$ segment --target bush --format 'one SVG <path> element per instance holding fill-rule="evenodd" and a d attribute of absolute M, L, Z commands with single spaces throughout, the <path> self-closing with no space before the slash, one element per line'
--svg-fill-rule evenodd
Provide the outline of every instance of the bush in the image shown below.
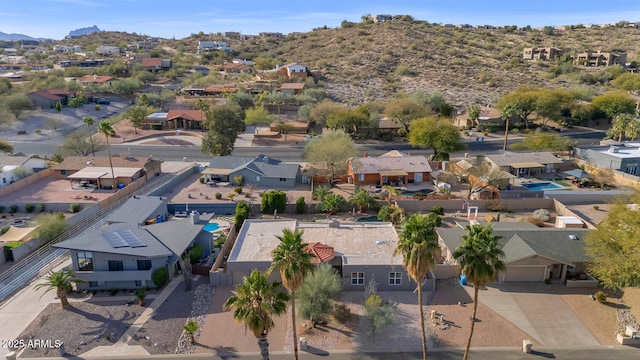
<path fill-rule="evenodd" d="M 242 226 L 245 220 L 249 218 L 250 207 L 248 203 L 244 201 L 239 201 L 236 206 L 234 220 L 236 230 L 239 230 Z"/>
<path fill-rule="evenodd" d="M 242 186 L 244 183 L 244 176 L 240 175 L 236 175 L 238 176 L 234 176 L 233 179 L 235 185 Z"/>
<path fill-rule="evenodd" d="M 10 214 L 14 214 L 17 213 L 19 207 L 17 206 L 19 205 L 14 204 L 9 207 L 9 212 Z"/>
<path fill-rule="evenodd" d="M 305 213 L 306 207 L 305 198 L 302 196 L 296 200 L 296 213 L 301 214 Z"/>
<path fill-rule="evenodd" d="M 95 110 L 98 111 L 99 111 L 101 107 L 99 106 L 101 105 L 95 105 Z"/>
<path fill-rule="evenodd" d="M 500 211 L 504 209 L 504 203 L 499 200 L 493 200 L 487 203 L 487 209 L 493 211 Z"/>
<path fill-rule="evenodd" d="M 549 211 L 545 209 L 538 209 L 534 211 L 532 217 L 536 219 L 542 220 L 544 222 L 548 221 L 550 217 Z"/>
<path fill-rule="evenodd" d="M 204 177 L 200 177 L 199 180 L 200 184 L 204 184 L 205 180 Z"/>
<path fill-rule="evenodd" d="M 195 264 L 196 263 L 203 257 L 204 253 L 204 249 L 201 245 L 197 244 L 191 248 L 188 252 L 191 264 Z"/>
<path fill-rule="evenodd" d="M 271 190 L 263 194 L 260 207 L 260 212 L 270 214 L 277 210 L 280 213 L 284 213 L 286 209 L 287 200 L 287 196 L 283 191 L 277 190 Z"/>
<path fill-rule="evenodd" d="M 234 192 L 238 194 L 241 194 L 242 192 L 242 188 L 241 186 L 238 186 L 234 187 Z"/>
<path fill-rule="evenodd" d="M 350 310 L 348 306 L 342 303 L 336 303 L 334 307 L 334 316 L 339 322 L 344 323 L 342 324 L 347 323 L 350 319 Z"/>
<path fill-rule="evenodd" d="M 45 212 L 45 204 L 43 203 L 39 203 L 38 202 L 37 207 L 38 212 L 42 213 Z"/>
<path fill-rule="evenodd" d="M 215 240 L 213 244 L 215 248 L 222 248 L 223 245 L 226 240 L 226 236 L 224 235 L 222 235 Z"/>
<path fill-rule="evenodd" d="M 438 215 L 443 216 L 445 213 L 444 207 L 440 205 L 436 205 L 432 207 L 430 211 L 432 213 L 434 213 Z"/>
<path fill-rule="evenodd" d="M 76 203 L 71 203 L 69 207 L 69 211 L 72 213 L 78 213 L 81 209 L 81 208 L 80 204 Z"/>
<path fill-rule="evenodd" d="M 222 198 L 222 194 L 218 192 L 215 194 L 215 198 L 219 200 Z"/>
<path fill-rule="evenodd" d="M 601 304 L 605 304 L 607 301 L 607 294 L 602 291 L 597 291 L 594 296 L 597 302 Z"/>
<path fill-rule="evenodd" d="M 169 279 L 169 273 L 167 268 L 163 267 L 155 271 L 152 275 L 152 280 L 154 284 L 158 287 L 162 287 L 168 283 Z"/>
<path fill-rule="evenodd" d="M 25 211 L 28 213 L 32 213 L 35 208 L 35 205 L 33 204 L 26 204 L 25 207 Z"/>

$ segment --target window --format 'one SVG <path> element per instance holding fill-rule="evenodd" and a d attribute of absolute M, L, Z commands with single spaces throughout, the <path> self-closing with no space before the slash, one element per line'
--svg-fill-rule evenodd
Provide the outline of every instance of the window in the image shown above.
<path fill-rule="evenodd" d="M 365 180 L 365 175 L 363 172 L 362 174 L 358 174 L 358 181 L 362 181 L 361 182 Z"/>
<path fill-rule="evenodd" d="M 61 175 L 68 175 L 68 171 L 66 170 L 62 170 L 60 171 Z"/>
<path fill-rule="evenodd" d="M 390 272 L 389 275 L 389 285 L 401 285 L 402 283 L 402 273 L 400 272 Z"/>
<path fill-rule="evenodd" d="M 626 166 L 625 173 L 633 175 L 636 175 L 637 169 L 637 164 L 627 164 Z"/>
<path fill-rule="evenodd" d="M 147 270 L 151 269 L 152 265 L 152 264 L 151 260 L 137 260 L 137 266 L 138 270 Z"/>
<path fill-rule="evenodd" d="M 288 181 L 287 180 L 286 178 L 279 178 L 279 181 L 284 182 Z"/>
<path fill-rule="evenodd" d="M 92 252 L 79 252 L 77 253 L 77 257 L 78 267 L 79 271 L 93 271 L 94 269 L 93 258 Z"/>
<path fill-rule="evenodd" d="M 354 285 L 364 285 L 364 273 L 362 272 L 352 272 L 351 275 L 351 284 Z"/>
<path fill-rule="evenodd" d="M 255 178 L 255 181 L 258 182 L 260 181 L 260 177 L 258 174 Z"/>
<path fill-rule="evenodd" d="M 108 263 L 108 271 L 122 271 L 124 270 L 123 261 L 121 260 L 109 260 Z"/>
<path fill-rule="evenodd" d="M 90 288 L 99 287 L 99 282 L 97 281 L 89 281 L 88 284 Z"/>
<path fill-rule="evenodd" d="M 136 287 L 140 287 L 144 286 L 143 282 L 145 282 L 141 280 L 137 280 L 135 281 L 135 285 Z"/>

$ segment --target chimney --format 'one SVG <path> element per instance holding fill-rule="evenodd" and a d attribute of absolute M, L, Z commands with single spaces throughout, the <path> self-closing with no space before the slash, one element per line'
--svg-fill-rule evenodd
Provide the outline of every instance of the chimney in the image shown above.
<path fill-rule="evenodd" d="M 340 224 L 338 220 L 336 218 L 332 218 L 329 223 L 329 227 L 332 228 L 340 228 Z"/>
<path fill-rule="evenodd" d="M 195 210 L 191 212 L 190 217 L 190 223 L 193 225 L 195 225 L 199 223 L 200 221 L 199 213 Z"/>
<path fill-rule="evenodd" d="M 367 158 L 368 156 L 368 152 L 364 152 L 364 157 Z"/>

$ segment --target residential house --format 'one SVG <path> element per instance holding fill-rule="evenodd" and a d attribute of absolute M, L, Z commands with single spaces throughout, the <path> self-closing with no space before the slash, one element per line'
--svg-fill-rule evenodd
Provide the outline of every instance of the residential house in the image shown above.
<path fill-rule="evenodd" d="M 202 86 L 190 86 L 181 89 L 181 92 L 189 96 L 204 96 L 205 94 L 205 89 L 208 87 Z"/>
<path fill-rule="evenodd" d="M 113 64 L 114 61 L 111 59 L 84 59 L 86 60 L 79 61 L 65 60 L 61 61 L 54 65 L 54 69 L 62 69 L 70 67 L 75 67 L 88 68 L 99 67 L 108 65 Z"/>
<path fill-rule="evenodd" d="M 227 94 L 231 94 L 237 92 L 238 88 L 236 84 L 231 83 L 229 84 L 216 84 L 208 86 L 204 90 L 204 95 L 209 96 L 223 96 Z"/>
<path fill-rule="evenodd" d="M 156 287 L 152 280 L 152 274 L 162 268 L 167 268 L 171 277 L 178 272 L 178 261 L 184 257 L 189 249 L 197 244 L 201 245 L 208 252 L 211 247 L 211 234 L 202 230 L 213 214 L 192 213 L 189 219 L 174 219 L 142 227 L 134 223 L 116 223 L 103 227 L 96 231 L 79 235 L 54 245 L 55 248 L 69 249 L 75 276 L 86 282 L 77 284 L 78 290 L 121 289 L 128 289 L 146 287 Z"/>
<path fill-rule="evenodd" d="M 376 23 L 380 22 L 391 21 L 393 18 L 393 16 L 388 14 L 376 14 L 374 15 L 370 15 L 370 18 Z"/>
<path fill-rule="evenodd" d="M 205 113 L 201 110 L 172 109 L 168 111 L 165 121 L 169 129 L 200 130 L 204 128 L 203 123 Z"/>
<path fill-rule="evenodd" d="M 199 41 L 198 44 L 198 53 L 221 50 L 221 51 L 230 52 L 232 51 L 232 49 L 228 44 L 227 42 L 219 41 Z"/>
<path fill-rule="evenodd" d="M 351 158 L 347 160 L 347 171 L 349 183 L 360 185 L 379 185 L 406 186 L 411 183 L 414 184 L 419 184 L 430 181 L 432 169 L 426 156 L 420 155 L 409 155 L 395 150 L 393 150 L 376 157 L 370 157 L 365 153 L 364 157 Z"/>
<path fill-rule="evenodd" d="M 163 130 L 167 125 L 166 120 L 168 113 L 166 112 L 161 112 L 155 113 L 150 114 L 145 117 L 145 127 L 148 129 L 159 130 Z"/>
<path fill-rule="evenodd" d="M 20 180 L 21 177 L 17 175 L 18 169 L 28 170 L 30 172 L 37 172 L 47 168 L 48 166 L 46 160 L 34 157 L 14 155 L 2 155 L 0 158 L 0 187 L 5 186 L 16 181 Z"/>
<path fill-rule="evenodd" d="M 625 66 L 626 58 L 626 54 L 616 54 L 609 52 L 605 52 L 587 50 L 578 54 L 573 58 L 573 64 L 578 66 L 599 67 L 605 67 L 614 65 L 618 65 Z"/>
<path fill-rule="evenodd" d="M 284 83 L 280 86 L 279 91 L 281 92 L 288 95 L 300 95 L 304 92 L 305 83 Z"/>
<path fill-rule="evenodd" d="M 120 48 L 116 46 L 99 46 L 96 50 L 97 55 L 98 54 L 105 55 L 111 55 L 120 54 Z"/>
<path fill-rule="evenodd" d="M 249 60 L 243 59 L 234 59 L 233 58 L 232 63 L 239 64 L 243 64 L 251 66 L 255 65 L 255 62 Z"/>
<path fill-rule="evenodd" d="M 271 266 L 271 251 L 280 244 L 276 236 L 281 236 L 285 228 L 292 231 L 297 230 L 303 232 L 302 239 L 307 244 L 307 250 L 317 256 L 313 263 L 328 263 L 334 268 L 342 280 L 343 291 L 363 291 L 370 281 L 376 281 L 378 291 L 412 291 L 417 286 L 408 276 L 402 265 L 402 256 L 393 256 L 399 241 L 395 227 L 390 223 L 363 223 L 331 221 L 327 223 L 313 222 L 298 222 L 294 220 L 271 220 L 247 219 L 243 224 L 228 258 L 225 273 L 213 274 L 210 278 L 215 283 L 239 284 L 254 268 L 264 272 Z M 271 275 L 273 280 L 279 280 L 280 274 L 274 271 Z M 432 286 L 433 279 L 430 277 L 425 287 Z"/>
<path fill-rule="evenodd" d="M 223 69 L 225 73 L 230 74 L 252 74 L 253 72 L 253 67 L 249 65 L 242 63 L 235 63 L 231 62 L 233 63 L 228 63 L 224 65 Z"/>
<path fill-rule="evenodd" d="M 574 150 L 574 157 L 581 162 L 600 168 L 608 168 L 626 173 L 631 175 L 640 176 L 640 143 L 621 143 L 623 144 L 609 146 L 577 147 Z"/>
<path fill-rule="evenodd" d="M 79 51 L 81 50 L 80 46 L 77 45 L 73 46 L 58 45 L 54 45 L 52 49 L 53 51 L 62 52 L 72 52 Z"/>
<path fill-rule="evenodd" d="M 34 106 L 43 109 L 54 109 L 56 105 L 59 101 L 63 105 L 67 105 L 68 101 L 73 95 L 72 93 L 64 89 L 41 89 L 27 94 L 27 97 L 33 102 Z"/>
<path fill-rule="evenodd" d="M 505 254 L 504 261 L 507 269 L 498 275 L 497 280 L 502 281 L 542 282 L 548 279 L 556 280 L 564 282 L 568 278 L 585 272 L 587 263 L 591 259 L 584 253 L 585 242 L 584 240 L 589 230 L 577 228 L 539 228 L 527 222 L 497 222 L 492 223 L 494 235 L 499 236 L 500 247 Z M 466 230 L 462 228 L 438 228 L 436 230 L 441 251 L 441 256 L 445 264 L 457 265 L 456 261 L 453 257 L 453 252 L 460 246 Z"/>
<path fill-rule="evenodd" d="M 276 71 L 279 76 L 287 77 L 287 78 L 291 79 L 295 77 L 307 78 L 307 67 L 296 63 L 292 63 L 281 66 L 276 66 Z"/>
<path fill-rule="evenodd" d="M 214 181 L 227 182 L 236 184 L 236 177 L 242 177 L 242 184 L 251 184 L 266 188 L 293 188 L 300 180 L 300 166 L 297 164 L 292 164 L 284 163 L 279 160 L 273 159 L 263 155 L 259 155 L 255 157 L 221 156 L 213 157 L 207 168 L 202 171 L 204 177 L 206 182 Z"/>
<path fill-rule="evenodd" d="M 455 126 L 461 127 L 465 127 L 469 126 L 473 127 L 481 125 L 487 126 L 492 125 L 504 125 L 504 120 L 502 119 L 500 111 L 497 109 L 490 107 L 480 106 L 480 115 L 475 123 L 469 116 L 468 111 L 465 110 L 462 114 L 458 115 L 453 121 Z"/>
<path fill-rule="evenodd" d="M 171 67 L 171 60 L 169 59 L 155 58 L 150 57 L 146 58 L 141 58 L 141 63 L 144 68 L 148 70 L 162 70 L 167 69 Z"/>
<path fill-rule="evenodd" d="M 511 173 L 511 174 L 521 176 L 534 176 L 543 173 L 551 173 L 555 172 L 557 166 L 564 164 L 564 161 L 558 158 L 550 152 L 538 152 L 524 153 L 508 152 L 508 151 L 501 154 L 493 154 L 484 156 L 484 162 L 492 168 Z"/>
<path fill-rule="evenodd" d="M 561 55 L 565 52 L 561 49 L 550 47 L 540 47 L 536 48 L 523 48 L 523 60 L 538 60 L 551 61 L 558 57 L 563 56 Z"/>
<path fill-rule="evenodd" d="M 284 38 L 284 34 L 280 32 L 260 32 L 259 35 L 261 37 L 270 38 L 274 38 L 279 39 Z"/>
<path fill-rule="evenodd" d="M 110 163 L 108 157 L 88 157 L 72 156 L 65 158 L 63 162 L 52 167 L 54 174 L 57 178 L 68 179 L 72 182 L 82 182 L 89 183 L 99 188 L 111 188 L 113 182 Z M 160 174 L 161 170 L 161 161 L 155 160 L 149 157 L 131 157 L 124 153 L 119 156 L 112 156 L 111 161 L 113 167 L 116 184 L 122 184 L 125 186 L 138 179 L 143 177 L 147 180 Z"/>
<path fill-rule="evenodd" d="M 76 81 L 83 85 L 95 84 L 96 85 L 112 85 L 112 83 L 115 79 L 115 78 L 105 75 L 99 75 L 93 74 L 95 75 L 88 75 L 76 78 Z"/>

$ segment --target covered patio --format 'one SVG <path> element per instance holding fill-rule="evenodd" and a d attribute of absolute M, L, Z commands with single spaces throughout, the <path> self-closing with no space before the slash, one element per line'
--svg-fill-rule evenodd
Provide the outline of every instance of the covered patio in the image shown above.
<path fill-rule="evenodd" d="M 113 167 L 113 175 L 110 167 L 88 167 L 66 177 L 70 180 L 72 189 L 76 190 L 107 189 L 112 189 L 114 185 L 114 178 L 119 187 L 123 187 L 129 184 L 136 179 L 140 177 L 141 169 Z"/>
<path fill-rule="evenodd" d="M 406 187 L 408 183 L 408 174 L 405 170 L 396 169 L 394 170 L 381 170 L 378 172 L 379 176 L 379 182 L 381 185 L 404 186 Z"/>
<path fill-rule="evenodd" d="M 546 166 L 540 163 L 536 162 L 518 162 L 514 163 L 511 163 L 510 166 L 513 171 L 517 176 L 534 176 L 543 172 Z"/>

